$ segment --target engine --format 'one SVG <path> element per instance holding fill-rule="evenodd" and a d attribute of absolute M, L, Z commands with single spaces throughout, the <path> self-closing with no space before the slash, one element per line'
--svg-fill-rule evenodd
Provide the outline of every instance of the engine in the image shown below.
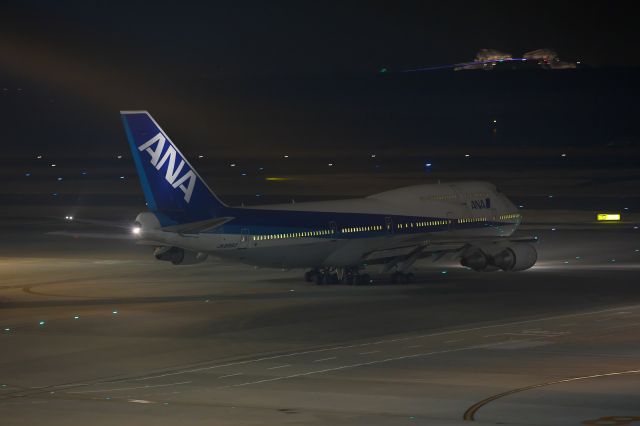
<path fill-rule="evenodd" d="M 537 251 L 533 245 L 526 243 L 514 243 L 509 245 L 496 248 L 492 250 L 488 249 L 483 250 L 476 247 L 470 249 L 465 252 L 460 262 L 462 266 L 468 267 L 476 271 L 483 271 L 488 272 L 500 269 L 504 271 L 522 271 L 530 268 L 537 262 Z"/>
<path fill-rule="evenodd" d="M 207 259 L 208 255 L 205 253 L 186 250 L 176 247 L 159 247 L 154 250 L 154 255 L 157 260 L 168 261 L 175 265 L 188 265 L 197 264 L 203 262 Z"/>

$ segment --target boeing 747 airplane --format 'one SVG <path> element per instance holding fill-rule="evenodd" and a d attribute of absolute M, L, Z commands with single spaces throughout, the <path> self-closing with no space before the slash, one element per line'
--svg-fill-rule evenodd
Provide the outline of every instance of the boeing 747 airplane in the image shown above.
<path fill-rule="evenodd" d="M 448 254 L 458 259 L 462 265 L 476 271 L 521 271 L 532 267 L 537 259 L 534 238 L 512 238 L 521 221 L 517 208 L 494 185 L 484 182 L 464 182 L 445 184 L 426 184 L 401 188 L 356 199 L 247 207 L 232 207 L 222 203 L 147 111 L 122 111 L 121 116 L 143 190 L 148 210 L 139 214 L 133 231 L 140 244 L 153 246 L 156 259 L 179 265 L 201 263 L 210 255 L 262 267 L 306 268 L 305 280 L 319 284 L 343 283 L 362 284 L 370 282 L 369 275 L 363 272 L 368 265 L 380 265 L 382 273 L 390 273 L 393 281 L 403 283 L 412 280 L 411 267 L 419 258 L 430 257 L 435 261 Z"/>

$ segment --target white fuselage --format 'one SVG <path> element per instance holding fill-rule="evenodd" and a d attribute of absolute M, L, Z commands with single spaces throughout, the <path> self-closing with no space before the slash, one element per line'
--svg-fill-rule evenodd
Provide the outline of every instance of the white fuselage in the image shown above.
<path fill-rule="evenodd" d="M 238 216 L 236 225 L 233 220 L 211 231 L 189 234 L 162 231 L 151 226 L 143 227 L 142 239 L 191 251 L 205 253 L 258 266 L 290 268 L 301 267 L 337 267 L 354 266 L 392 255 L 403 256 L 420 244 L 429 252 L 429 245 L 444 241 L 461 241 L 487 237 L 508 237 L 515 231 L 521 220 L 516 207 L 491 184 L 483 182 L 465 182 L 449 184 L 427 184 L 402 188 L 356 199 L 275 205 L 231 209 L 230 216 Z M 305 217 L 309 217 L 309 225 L 304 224 Z M 258 219 L 269 217 L 268 221 Z"/>

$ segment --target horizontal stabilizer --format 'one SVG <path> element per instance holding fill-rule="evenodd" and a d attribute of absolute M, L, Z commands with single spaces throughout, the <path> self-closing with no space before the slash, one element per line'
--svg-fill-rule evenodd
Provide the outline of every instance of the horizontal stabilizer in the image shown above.
<path fill-rule="evenodd" d="M 62 236 L 83 239 L 100 239 L 123 240 L 129 240 L 134 241 L 134 236 L 130 233 L 126 234 L 114 233 L 85 232 L 60 231 L 54 231 L 50 232 L 47 232 L 46 235 L 58 236 Z"/>
<path fill-rule="evenodd" d="M 232 217 L 221 217 L 194 222 L 183 224 L 167 226 L 160 229 L 164 231 L 169 232 L 173 232 L 181 234 L 195 234 L 208 231 L 214 229 L 223 225 L 234 218 Z"/>

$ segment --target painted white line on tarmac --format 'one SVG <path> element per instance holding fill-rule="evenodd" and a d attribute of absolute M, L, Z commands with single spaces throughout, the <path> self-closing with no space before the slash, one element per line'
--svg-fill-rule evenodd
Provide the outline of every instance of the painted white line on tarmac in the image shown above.
<path fill-rule="evenodd" d="M 147 404 L 154 404 L 158 402 L 153 401 L 137 399 L 131 399 L 127 401 L 132 403 Z"/>
<path fill-rule="evenodd" d="M 338 357 L 326 357 L 328 358 L 323 358 L 314 360 L 311 362 L 322 362 L 335 359 Z"/>
<path fill-rule="evenodd" d="M 359 355 L 366 355 L 376 353 L 382 352 L 379 350 L 374 350 L 372 351 L 368 351 L 359 353 Z"/>
<path fill-rule="evenodd" d="M 89 390 L 85 391 L 70 391 L 65 393 L 74 394 L 97 393 L 106 392 L 111 392 L 131 390 L 144 389 L 156 388 L 163 387 L 174 386 L 187 384 L 193 381 L 185 381 L 183 382 L 179 382 L 166 384 L 150 385 L 141 386 L 133 387 L 115 388 L 107 389 Z"/>
<path fill-rule="evenodd" d="M 385 343 L 391 343 L 417 339 L 450 335 L 458 334 L 476 331 L 493 329 L 503 327 L 536 323 L 552 320 L 567 318 L 572 318 L 637 309 L 640 305 L 632 305 L 593 311 L 556 315 L 547 317 L 496 324 L 432 333 L 378 341 L 332 347 L 328 348 L 317 349 L 270 356 L 249 360 L 189 369 L 132 379 L 119 380 L 120 382 L 133 380 L 142 381 L 209 370 L 219 368 L 254 363 L 263 361 L 295 356 L 316 353 L 359 347 L 363 347 Z M 115 383 L 119 381 L 105 381 L 100 383 Z M 455 340 L 447 342 L 453 343 Z M 458 339 L 459 342 L 464 339 Z"/>
<path fill-rule="evenodd" d="M 255 381 L 220 387 L 221 388 L 241 387 L 246 386 L 288 379 L 341 370 L 396 361 L 400 360 L 407 359 L 457 352 L 485 347 L 487 345 L 479 345 L 447 350 L 436 351 L 414 354 L 401 356 L 390 358 L 340 366 L 319 370 L 309 371 L 307 372 L 259 380 Z"/>
<path fill-rule="evenodd" d="M 238 376 L 244 374 L 242 373 L 235 373 L 231 374 L 225 375 L 218 377 L 219 379 L 233 377 Z"/>
<path fill-rule="evenodd" d="M 289 367 L 292 365 L 290 364 L 283 364 L 285 365 L 281 365 L 267 368 L 267 370 L 273 370 L 283 368 Z"/>

